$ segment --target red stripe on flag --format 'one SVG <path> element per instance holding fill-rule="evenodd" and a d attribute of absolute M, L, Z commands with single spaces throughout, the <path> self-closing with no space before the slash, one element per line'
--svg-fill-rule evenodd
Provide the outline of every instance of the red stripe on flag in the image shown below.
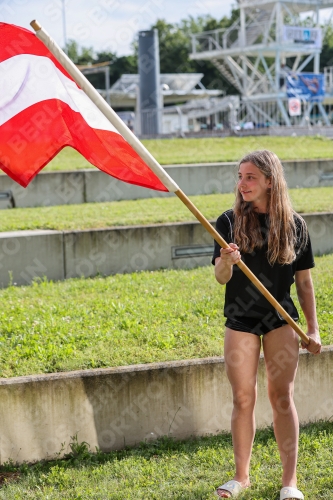
<path fill-rule="evenodd" d="M 47 57 L 52 60 L 56 67 L 71 80 L 73 81 L 73 79 L 42 42 L 38 39 L 36 35 L 29 30 L 6 23 L 0 23 L 1 42 L 0 45 L 0 62 L 4 61 L 14 56 L 22 54 L 29 54 Z"/>
<path fill-rule="evenodd" d="M 0 168 L 14 180 L 25 187 L 50 160 L 65 146 L 71 146 L 79 152 L 91 163 L 108 174 L 120 180 L 133 184 L 161 191 L 169 191 L 159 179 L 127 142 L 123 139 L 121 135 L 110 131 L 91 128 L 83 118 L 81 114 L 72 110 L 67 104 L 59 100 L 54 99 L 40 102 L 29 107 L 6 122 L 0 128 Z"/>

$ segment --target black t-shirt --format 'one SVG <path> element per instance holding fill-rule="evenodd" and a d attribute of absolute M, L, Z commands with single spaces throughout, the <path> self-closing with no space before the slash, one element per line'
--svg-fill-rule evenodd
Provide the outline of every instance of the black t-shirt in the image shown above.
<path fill-rule="evenodd" d="M 297 251 L 301 240 L 300 227 L 296 224 L 297 230 L 296 259 L 290 264 L 281 265 L 276 263 L 271 267 L 266 256 L 267 250 L 267 243 L 261 248 L 257 248 L 251 253 L 242 254 L 242 260 L 293 319 L 297 321 L 299 318 L 297 310 L 290 296 L 290 287 L 294 282 L 295 271 L 313 268 L 314 262 L 310 239 L 302 252 Z M 224 314 L 227 318 L 240 321 L 244 318 L 260 318 L 269 317 L 273 320 L 283 320 L 281 316 L 241 270 L 238 266 L 234 264 L 232 277 L 226 285 Z M 217 219 L 216 229 L 228 244 L 234 241 L 233 229 L 234 215 L 233 210 L 228 210 Z M 267 234 L 267 214 L 258 214 L 262 232 Z M 212 263 L 215 264 L 215 258 L 220 256 L 220 245 L 215 241 L 214 253 Z"/>

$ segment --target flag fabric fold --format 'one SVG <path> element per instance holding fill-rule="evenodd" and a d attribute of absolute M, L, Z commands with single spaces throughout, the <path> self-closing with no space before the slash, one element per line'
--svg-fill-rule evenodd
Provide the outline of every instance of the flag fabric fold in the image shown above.
<path fill-rule="evenodd" d="M 0 168 L 15 181 L 25 187 L 50 160 L 65 146 L 71 146 L 79 152 L 92 164 L 101 170 L 118 179 L 129 183 L 161 191 L 169 190 L 126 141 L 98 108 L 78 86 L 72 78 L 37 37 L 30 30 L 0 22 Z"/>

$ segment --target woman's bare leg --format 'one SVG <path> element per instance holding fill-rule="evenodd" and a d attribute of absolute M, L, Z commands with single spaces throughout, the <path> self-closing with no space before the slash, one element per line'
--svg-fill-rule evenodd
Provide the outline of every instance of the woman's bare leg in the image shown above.
<path fill-rule="evenodd" d="M 298 417 L 293 399 L 294 383 L 298 364 L 299 348 L 299 340 L 297 335 L 289 325 L 285 325 L 264 335 L 263 344 L 266 367 L 268 379 L 268 392 L 273 411 L 273 416 L 274 430 L 280 454 L 283 469 L 282 486 L 291 486 L 296 487 L 297 482 L 296 475 L 296 471 L 298 452 L 298 446 L 299 426 Z"/>
<path fill-rule="evenodd" d="M 232 414 L 231 427 L 236 470 L 234 479 L 239 482 L 245 487 L 250 486 L 249 473 L 250 461 L 255 430 L 255 425 L 254 410 L 257 393 L 257 373 L 261 344 L 260 337 L 250 333 L 237 331 L 226 328 L 224 352 L 225 360 L 226 372 L 232 388 L 234 406 Z M 230 497 L 230 493 L 220 490 L 218 492 L 219 496 L 226 498 Z"/>

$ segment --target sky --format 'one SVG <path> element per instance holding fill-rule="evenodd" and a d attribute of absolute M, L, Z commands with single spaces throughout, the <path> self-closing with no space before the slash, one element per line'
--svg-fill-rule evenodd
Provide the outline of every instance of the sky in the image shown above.
<path fill-rule="evenodd" d="M 62 48 L 64 45 L 63 3 L 65 4 L 66 20 L 66 38 L 76 40 L 80 46 L 91 47 L 97 52 L 104 51 L 110 51 L 120 56 L 132 53 L 131 44 L 138 31 L 148 29 L 154 24 L 157 19 L 164 19 L 172 24 L 190 16 L 195 17 L 208 14 L 217 19 L 230 15 L 232 7 L 237 5 L 236 0 L 0 0 L 0 21 L 14 24 L 31 29 L 30 20 L 37 19 Z M 321 22 L 325 21 L 331 12 L 330 8 L 321 11 Z"/>
<path fill-rule="evenodd" d="M 232 6 L 237 3 L 232 0 L 0 0 L 0 22 L 12 23 L 30 29 L 30 20 L 37 19 L 43 27 L 56 41 L 59 45 L 64 46 L 63 12 L 62 7 L 65 2 L 67 39 L 75 39 L 81 46 L 93 47 L 96 52 L 103 51 L 111 51 L 119 56 L 131 54 L 131 44 L 138 31 L 148 29 L 158 19 L 164 19 L 172 24 L 190 16 L 195 17 L 208 14 L 217 19 L 230 14 Z"/>

